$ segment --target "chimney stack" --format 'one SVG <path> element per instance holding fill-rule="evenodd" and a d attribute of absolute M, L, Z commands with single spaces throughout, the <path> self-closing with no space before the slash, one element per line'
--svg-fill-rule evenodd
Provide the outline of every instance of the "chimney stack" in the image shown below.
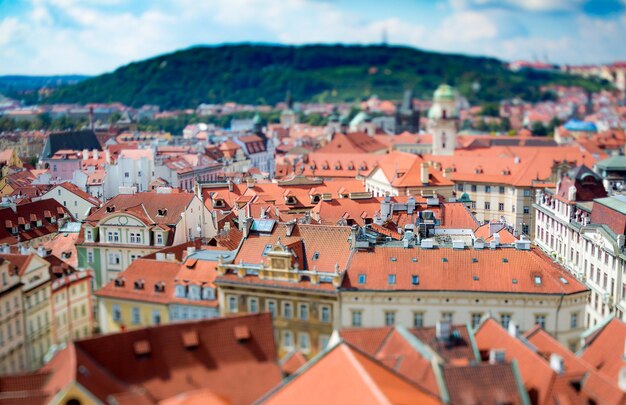
<path fill-rule="evenodd" d="M 429 184 L 429 166 L 427 162 L 422 162 L 421 164 L 420 179 L 421 183 L 425 185 Z"/>
<path fill-rule="evenodd" d="M 618 378 L 618 385 L 621 390 L 625 392 L 626 392 L 626 367 L 622 367 L 619 371 Z"/>
<path fill-rule="evenodd" d="M 562 356 L 559 355 L 553 352 L 550 356 L 550 366 L 554 372 L 555 371 L 558 374 L 563 374 L 564 370 L 564 362 Z"/>

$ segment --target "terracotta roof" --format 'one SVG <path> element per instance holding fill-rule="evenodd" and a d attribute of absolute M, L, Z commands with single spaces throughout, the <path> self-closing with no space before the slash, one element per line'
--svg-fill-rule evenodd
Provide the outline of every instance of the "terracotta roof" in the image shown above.
<path fill-rule="evenodd" d="M 302 366 L 307 363 L 306 357 L 300 351 L 296 350 L 288 354 L 281 362 L 281 369 L 285 375 L 290 375 L 296 372 Z"/>
<path fill-rule="evenodd" d="M 483 224 L 474 231 L 474 237 L 483 239 L 485 242 L 489 242 L 494 239 L 494 235 L 497 234 L 499 235 L 501 244 L 513 244 L 517 240 L 513 234 L 505 228 L 505 224 L 491 223 Z"/>
<path fill-rule="evenodd" d="M 55 374 L 48 385 L 48 392 L 57 392 L 73 382 L 77 382 L 103 402 L 115 401 L 121 404 L 132 404 L 152 403 L 173 398 L 182 393 L 208 389 L 215 396 L 233 404 L 250 404 L 281 381 L 281 373 L 276 358 L 271 319 L 269 313 L 172 324 L 89 338 L 70 343 L 68 347 L 57 354 L 43 369 Z M 247 328 L 250 338 L 243 340 L 236 340 L 234 332 L 235 328 Z M 246 389 L 241 389 L 242 377 L 245 381 Z M 186 335 L 193 335 L 194 339 L 186 340 Z"/>
<path fill-rule="evenodd" d="M 392 404 L 407 404 L 411 403 L 428 404 L 440 404 L 441 401 L 415 384 L 410 382 L 400 375 L 390 370 L 381 363 L 345 343 L 341 343 L 330 350 L 310 365 L 298 372 L 294 376 L 268 395 L 262 402 L 268 404 L 344 404 L 348 403 L 371 404 L 387 403 Z"/>
<path fill-rule="evenodd" d="M 447 366 L 442 369 L 443 378 L 449 395 L 450 403 L 455 404 L 501 404 L 522 405 L 526 403 L 522 395 L 524 389 L 523 384 L 516 376 L 513 367 L 510 363 L 491 364 L 487 363 L 474 364 L 476 365 L 458 366 Z"/>
<path fill-rule="evenodd" d="M 64 233 L 56 235 L 53 239 L 43 243 L 44 247 L 51 252 L 51 254 L 61 259 L 72 267 L 77 267 L 78 263 L 77 250 L 75 245 L 80 233 Z"/>
<path fill-rule="evenodd" d="M 431 249 L 392 247 L 376 247 L 372 249 L 357 251 L 352 258 L 342 288 L 360 290 L 460 291 L 500 292 L 538 294 L 569 294 L 587 291 L 586 287 L 553 262 L 537 249 L 527 251 L 510 248 L 486 249 L 459 249 L 445 248 Z M 366 282 L 362 284 L 357 283 L 359 274 L 366 275 Z M 395 284 L 389 284 L 388 274 L 395 274 Z M 418 276 L 418 284 L 413 283 L 413 275 Z"/>
<path fill-rule="evenodd" d="M 126 212 L 135 216 L 147 224 L 159 224 L 176 225 L 180 220 L 180 215 L 186 208 L 194 197 L 193 193 L 182 192 L 178 193 L 141 192 L 133 194 L 119 194 L 110 200 L 86 219 L 87 222 L 97 222 L 109 216 L 122 212 Z M 159 215 L 159 210 L 166 210 L 165 215 Z M 107 211 L 114 208 L 112 212 Z"/>
<path fill-rule="evenodd" d="M 88 193 L 82 190 L 78 187 L 72 183 L 68 182 L 65 182 L 58 185 L 58 187 L 61 187 L 67 190 L 81 198 L 94 206 L 99 207 L 101 203 L 100 200 L 92 196 Z M 51 191 L 55 190 L 53 187 Z"/>
<path fill-rule="evenodd" d="M 71 220 L 72 216 L 66 208 L 54 199 L 46 199 L 17 205 L 14 212 L 12 208 L 6 208 L 0 209 L 0 225 L 5 225 L 0 227 L 0 243 L 4 243 L 15 244 L 19 241 L 23 242 L 49 235 L 58 231 L 58 220 L 63 212 L 63 217 Z M 34 214 L 42 222 L 41 226 L 31 223 L 31 216 Z M 17 227 L 17 234 L 12 233 L 11 227 Z M 30 225 L 30 229 L 24 229 L 27 221 Z M 51 222 L 52 217 L 55 217 L 55 223 Z"/>
<path fill-rule="evenodd" d="M 621 369 L 626 366 L 626 360 L 624 357 L 624 348 L 626 340 L 626 324 L 615 318 L 613 318 L 600 328 L 586 340 L 582 351 L 581 358 L 590 364 L 602 374 L 612 381 L 617 381 L 618 376 Z"/>
<path fill-rule="evenodd" d="M 386 144 L 381 143 L 374 137 L 362 132 L 353 132 L 348 134 L 336 133 L 331 141 L 323 147 L 319 149 L 319 153 L 374 153 L 387 150 Z"/>

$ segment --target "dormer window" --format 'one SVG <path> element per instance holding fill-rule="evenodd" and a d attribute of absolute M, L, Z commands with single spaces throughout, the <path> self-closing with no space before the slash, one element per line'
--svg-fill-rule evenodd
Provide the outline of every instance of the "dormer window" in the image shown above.
<path fill-rule="evenodd" d="M 316 165 L 314 164 L 313 164 L 309 166 L 311 170 L 315 170 L 316 169 Z"/>
<path fill-rule="evenodd" d="M 296 201 L 295 197 L 291 196 L 288 196 L 286 200 L 286 203 L 289 204 L 295 204 L 296 202 Z"/>
<path fill-rule="evenodd" d="M 165 283 L 161 281 L 161 282 L 156 283 L 154 286 L 154 291 L 158 293 L 162 293 L 165 292 Z"/>
<path fill-rule="evenodd" d="M 144 281 L 142 280 L 136 280 L 134 283 L 134 289 L 137 290 L 143 290 L 144 288 Z"/>
<path fill-rule="evenodd" d="M 157 212 L 157 216 L 163 217 L 167 215 L 167 209 L 158 209 Z"/>
<path fill-rule="evenodd" d="M 202 299 L 205 300 L 215 300 L 215 289 L 211 287 L 204 287 L 202 293 Z"/>
<path fill-rule="evenodd" d="M 159 245 L 163 245 L 163 234 L 161 233 L 157 233 L 156 236 L 156 244 Z"/>
<path fill-rule="evenodd" d="M 116 278 L 114 281 L 115 288 L 116 287 L 123 287 L 125 284 L 125 279 L 123 278 Z"/>
<path fill-rule="evenodd" d="M 218 199 L 214 200 L 214 207 L 224 207 L 224 200 L 222 199 Z"/>
<path fill-rule="evenodd" d="M 186 294 L 186 286 L 184 285 L 179 284 L 175 286 L 175 297 L 180 298 L 185 298 Z"/>
<path fill-rule="evenodd" d="M 93 231 L 90 229 L 89 229 L 85 231 L 85 237 L 87 241 L 93 241 Z"/>
<path fill-rule="evenodd" d="M 188 289 L 188 294 L 187 298 L 191 300 L 200 300 L 201 298 L 201 287 L 197 285 L 190 285 Z"/>
<path fill-rule="evenodd" d="M 115 211 L 115 207 L 113 204 L 112 206 L 108 206 L 106 207 L 106 211 L 107 213 L 111 213 Z"/>

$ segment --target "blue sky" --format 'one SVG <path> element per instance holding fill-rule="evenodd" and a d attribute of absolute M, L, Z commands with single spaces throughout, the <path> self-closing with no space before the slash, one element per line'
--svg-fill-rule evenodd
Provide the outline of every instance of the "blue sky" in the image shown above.
<path fill-rule="evenodd" d="M 407 45 L 429 50 L 493 56 L 506 60 L 522 59 L 577 64 L 603 63 L 626 59 L 626 0 L 293 0 L 161 0 L 139 1 L 107 0 L 0 0 L 0 74 L 96 74 L 110 71 L 127 63 L 194 45 L 236 42 L 262 42 L 292 44 L 315 43 L 379 43 L 385 31 L 390 44 Z"/>

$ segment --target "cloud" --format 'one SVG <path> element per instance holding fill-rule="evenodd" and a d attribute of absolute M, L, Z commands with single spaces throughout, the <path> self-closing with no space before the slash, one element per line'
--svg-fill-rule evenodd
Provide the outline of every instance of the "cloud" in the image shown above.
<path fill-rule="evenodd" d="M 450 5 L 455 9 L 505 9 L 538 13 L 584 13 L 596 16 L 608 16 L 624 11 L 626 5 L 623 0 L 450 0 Z"/>

